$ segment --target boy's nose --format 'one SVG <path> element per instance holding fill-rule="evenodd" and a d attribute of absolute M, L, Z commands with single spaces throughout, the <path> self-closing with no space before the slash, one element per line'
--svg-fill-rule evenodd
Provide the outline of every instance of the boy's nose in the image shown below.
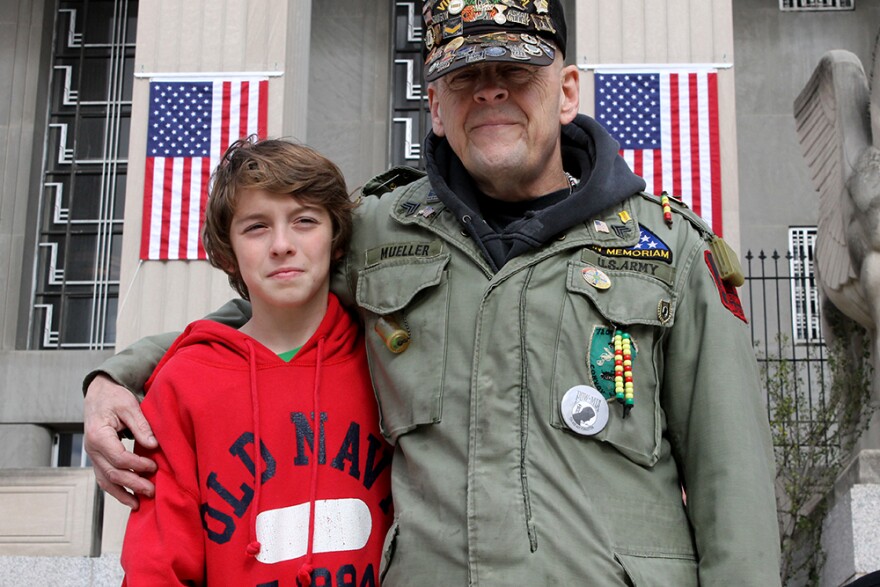
<path fill-rule="evenodd" d="M 292 254 L 295 250 L 295 246 L 293 241 L 285 231 L 279 231 L 273 240 L 272 249 L 272 253 L 276 255 L 281 255 Z"/>

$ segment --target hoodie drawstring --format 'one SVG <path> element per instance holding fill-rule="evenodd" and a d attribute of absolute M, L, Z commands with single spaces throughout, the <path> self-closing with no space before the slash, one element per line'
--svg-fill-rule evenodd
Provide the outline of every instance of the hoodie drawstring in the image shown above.
<path fill-rule="evenodd" d="M 261 545 L 256 537 L 256 521 L 260 500 L 262 481 L 262 474 L 260 470 L 261 456 L 261 444 L 259 410 L 258 393 L 256 375 L 256 355 L 252 341 L 245 339 L 245 343 L 249 351 L 250 389 L 252 402 L 254 429 L 254 455 L 255 489 L 250 516 L 250 536 L 251 540 L 246 549 L 246 553 L 250 556 L 256 556 L 261 551 Z"/>
<path fill-rule="evenodd" d="M 318 463 L 320 456 L 320 421 L 319 398 L 320 379 L 322 368 L 324 338 L 319 338 L 317 342 L 317 355 L 314 386 L 313 391 L 313 403 L 312 424 L 314 443 L 313 455 L 311 463 L 310 498 L 308 539 L 307 554 L 306 560 L 300 568 L 297 575 L 298 580 L 302 587 L 309 587 L 311 583 L 311 576 L 313 569 L 313 555 L 316 499 L 317 493 Z"/>

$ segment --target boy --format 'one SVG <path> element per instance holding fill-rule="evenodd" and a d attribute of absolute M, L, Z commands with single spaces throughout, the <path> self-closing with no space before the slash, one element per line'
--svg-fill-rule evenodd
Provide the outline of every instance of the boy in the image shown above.
<path fill-rule="evenodd" d="M 213 176 L 203 239 L 210 262 L 227 273 L 231 285 L 254 308 L 252 318 L 238 330 L 206 319 L 192 323 L 176 341 L 151 377 L 142 407 L 160 444 L 158 450 L 137 450 L 157 462 L 155 499 L 146 500 L 130 515 L 123 548 L 124 585 L 284 585 L 335 584 L 377 585 L 382 544 L 391 521 L 390 476 L 391 450 L 382 439 L 360 330 L 329 290 L 330 266 L 342 256 L 351 237 L 353 206 L 339 168 L 309 147 L 278 140 L 240 140 L 229 147 Z"/>

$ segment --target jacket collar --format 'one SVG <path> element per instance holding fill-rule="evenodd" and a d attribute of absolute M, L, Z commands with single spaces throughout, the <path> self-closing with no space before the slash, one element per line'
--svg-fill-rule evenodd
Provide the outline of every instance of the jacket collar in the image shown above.
<path fill-rule="evenodd" d="M 622 245 L 638 237 L 638 230 L 626 231 L 624 226 L 617 233 L 614 228 L 621 222 L 605 223 L 609 230 L 607 234 L 593 220 L 606 218 L 608 212 L 645 188 L 645 180 L 633 174 L 618 152 L 620 146 L 596 121 L 580 114 L 572 123 L 562 128 L 562 153 L 564 169 L 581 180 L 569 197 L 532 213 L 510 224 L 499 232 L 489 226 L 481 216 L 479 199 L 486 197 L 480 193 L 445 139 L 430 132 L 425 142 L 427 170 L 431 186 L 430 201 L 423 202 L 407 201 L 395 206 L 395 211 L 420 216 L 439 214 L 437 204 L 441 203 L 458 220 L 460 227 L 473 241 L 494 270 L 523 254 L 544 248 L 570 229 L 582 225 L 593 225 L 597 232 L 591 237 L 601 242 L 617 237 Z"/>
<path fill-rule="evenodd" d="M 527 266 L 568 249 L 595 246 L 610 248 L 628 248 L 638 244 L 640 233 L 637 213 L 632 205 L 633 199 L 628 198 L 609 207 L 589 220 L 572 225 L 538 248 L 509 261 L 498 273 L 504 273 Z M 450 245 L 459 249 L 480 265 L 489 277 L 495 272 L 461 222 L 444 203 L 440 201 L 427 178 L 420 178 L 404 188 L 384 197 L 392 198 L 389 215 L 397 223 L 407 226 L 415 226 L 437 235 Z"/>

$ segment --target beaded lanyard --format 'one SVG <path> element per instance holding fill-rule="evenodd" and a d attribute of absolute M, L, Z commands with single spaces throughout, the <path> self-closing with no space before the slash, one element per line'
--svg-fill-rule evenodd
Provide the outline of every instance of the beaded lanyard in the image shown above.
<path fill-rule="evenodd" d="M 617 401 L 623 405 L 623 418 L 625 419 L 630 411 L 634 406 L 634 389 L 632 365 L 631 338 L 629 334 L 616 328 L 613 339 L 614 343 L 615 395 Z"/>
<path fill-rule="evenodd" d="M 661 195 L 661 203 L 664 219 L 667 225 L 672 226 L 672 216 L 671 207 L 669 203 L 669 198 L 667 192 L 663 191 Z"/>

